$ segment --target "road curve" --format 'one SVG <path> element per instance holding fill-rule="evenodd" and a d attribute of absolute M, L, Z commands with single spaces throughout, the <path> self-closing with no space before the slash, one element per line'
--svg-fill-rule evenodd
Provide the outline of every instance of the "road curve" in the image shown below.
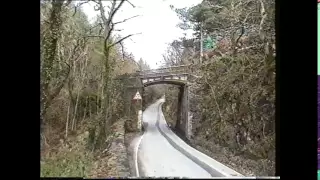
<path fill-rule="evenodd" d="M 208 178 L 212 177 L 208 172 L 190 159 L 172 146 L 168 141 L 159 131 L 156 125 L 157 121 L 159 117 L 159 105 L 165 100 L 161 99 L 155 103 L 151 105 L 144 111 L 143 116 L 143 122 L 145 126 L 145 132 L 140 143 L 138 153 L 138 162 L 139 172 L 140 176 L 145 177 L 175 177 L 198 178 Z"/>

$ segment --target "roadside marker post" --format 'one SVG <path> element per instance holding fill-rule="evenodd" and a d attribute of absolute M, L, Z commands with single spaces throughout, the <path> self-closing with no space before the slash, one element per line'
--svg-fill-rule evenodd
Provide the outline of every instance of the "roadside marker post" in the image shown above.
<path fill-rule="evenodd" d="M 137 126 L 140 132 L 142 128 L 142 98 L 138 90 L 133 98 L 133 101 L 137 101 L 139 102 L 140 100 L 140 109 L 138 111 L 138 117 Z"/>

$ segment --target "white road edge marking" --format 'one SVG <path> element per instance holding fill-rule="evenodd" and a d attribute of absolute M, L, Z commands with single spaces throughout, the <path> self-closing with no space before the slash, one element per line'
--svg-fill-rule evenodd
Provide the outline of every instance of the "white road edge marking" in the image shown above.
<path fill-rule="evenodd" d="M 217 168 L 212 167 L 209 163 L 208 165 L 217 171 L 222 174 L 227 178 L 233 178 L 237 179 L 238 177 L 236 177 L 237 175 L 230 174 L 224 171 L 226 170 Z M 191 148 L 195 151 L 204 156 L 205 157 L 207 156 L 208 157 L 214 161 L 214 162 L 223 167 L 224 165 L 227 169 L 228 168 L 236 172 L 235 170 L 232 169 L 216 160 L 210 157 L 194 148 L 188 145 Z M 162 109 L 162 108 L 161 108 L 157 109 L 159 110 L 161 109 L 161 111 L 160 112 L 165 124 L 167 124 L 167 123 L 164 116 Z M 169 131 L 171 131 L 174 135 L 175 133 L 169 128 L 168 127 Z M 243 177 L 239 177 L 241 180 L 241 178 L 245 177 L 243 175 L 237 172 L 240 175 L 243 176 Z M 162 106 L 163 102 L 162 105 L 160 102 L 160 106 Z M 183 140 L 182 141 L 185 143 Z M 221 178 L 220 176 L 219 178 Z"/>
<path fill-rule="evenodd" d="M 135 150 L 135 162 L 136 176 L 139 177 L 140 177 L 139 173 L 138 162 L 138 150 L 140 145 L 143 138 L 144 133 L 143 135 L 142 133 L 142 135 L 136 144 L 135 148 L 134 152 Z"/>

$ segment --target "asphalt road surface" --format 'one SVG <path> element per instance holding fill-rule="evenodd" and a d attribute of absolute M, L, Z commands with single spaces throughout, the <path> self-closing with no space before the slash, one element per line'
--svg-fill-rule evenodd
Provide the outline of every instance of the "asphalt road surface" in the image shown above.
<path fill-rule="evenodd" d="M 161 99 L 155 103 L 151 105 L 144 111 L 143 116 L 143 122 L 146 126 L 145 127 L 145 132 L 140 143 L 138 153 L 138 165 L 141 178 L 142 177 L 175 177 L 198 178 L 208 178 L 212 177 L 208 172 L 201 167 L 179 151 L 172 146 L 165 137 L 161 135 L 156 125 L 158 118 L 164 118 L 159 115 L 159 104 L 165 100 Z M 160 126 L 166 123 L 163 121 L 159 121 Z"/>

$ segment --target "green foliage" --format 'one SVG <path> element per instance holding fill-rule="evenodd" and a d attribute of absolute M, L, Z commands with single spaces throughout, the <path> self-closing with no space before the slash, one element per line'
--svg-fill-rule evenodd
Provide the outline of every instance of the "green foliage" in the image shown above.
<path fill-rule="evenodd" d="M 84 133 L 77 136 L 75 140 L 69 140 L 65 143 L 61 143 L 56 147 L 58 148 L 55 153 L 54 151 L 46 155 L 41 162 L 41 167 L 40 176 L 43 177 L 87 177 L 92 167 L 94 160 L 93 154 L 89 151 L 85 151 L 85 145 L 88 140 L 86 133 Z"/>
<path fill-rule="evenodd" d="M 60 153 L 51 159 L 46 160 L 46 161 L 41 163 L 41 170 L 40 177 L 86 177 L 90 166 L 92 165 L 92 160 L 93 160 L 91 155 L 87 153 L 85 154 L 82 152 L 65 152 L 64 154 Z"/>
<path fill-rule="evenodd" d="M 246 1 L 244 2 L 240 0 L 232 1 L 229 0 L 221 1 L 204 0 L 204 1 L 196 6 L 189 8 L 175 9 L 176 12 L 182 21 L 182 22 L 179 26 L 183 29 L 191 29 L 195 30 L 197 37 L 199 37 L 200 23 L 202 23 L 203 29 L 205 34 L 211 34 L 213 33 L 220 36 L 229 36 L 233 34 L 231 33 L 237 32 L 240 28 L 244 27 L 247 33 L 258 32 L 261 21 L 263 28 L 268 35 L 266 36 L 274 36 L 274 21 L 275 16 L 274 13 L 275 7 L 274 1 Z M 261 12 L 263 6 L 267 15 L 264 19 Z M 262 18 L 264 20 L 262 23 Z"/>

